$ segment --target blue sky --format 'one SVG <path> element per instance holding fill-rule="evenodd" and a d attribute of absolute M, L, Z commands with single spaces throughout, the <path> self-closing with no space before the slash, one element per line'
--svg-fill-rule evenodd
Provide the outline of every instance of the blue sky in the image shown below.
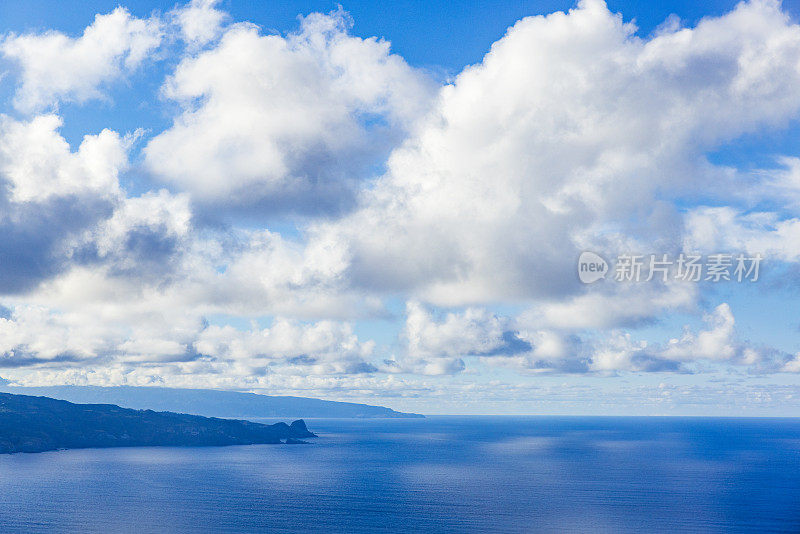
<path fill-rule="evenodd" d="M 8 3 L 0 4 L 0 106 L 0 210 L 0 376 L 19 384 L 157 385 L 218 388 L 363 401 L 426 413 L 526 413 L 795 415 L 800 405 L 800 311 L 796 291 L 800 236 L 800 68 L 800 2 L 753 2 L 471 2 L 456 6 L 445 2 L 262 2 L 196 0 L 187 4 L 154 2 Z M 673 260 L 683 253 L 763 257 L 758 281 L 680 282 L 672 264 L 667 283 L 615 281 L 615 259 L 622 254 L 667 255 Z M 577 257 L 589 249 L 610 263 L 610 276 L 591 284 L 579 283 Z"/>

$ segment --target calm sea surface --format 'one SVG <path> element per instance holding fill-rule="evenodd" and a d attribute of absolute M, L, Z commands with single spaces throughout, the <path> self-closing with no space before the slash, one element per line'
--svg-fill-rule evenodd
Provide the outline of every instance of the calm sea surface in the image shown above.
<path fill-rule="evenodd" d="M 321 435 L 312 446 L 267 445 L 214 448 L 142 448 L 64 451 L 0 456 L 0 532 L 619 532 L 800 532 L 800 419 L 583 418 L 546 417 L 433 417 L 422 420 L 309 420 L 309 428 Z"/>

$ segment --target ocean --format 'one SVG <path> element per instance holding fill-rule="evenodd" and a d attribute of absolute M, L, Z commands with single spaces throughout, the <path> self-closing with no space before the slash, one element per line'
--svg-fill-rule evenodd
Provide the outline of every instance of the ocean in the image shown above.
<path fill-rule="evenodd" d="M 321 436 L 310 445 L 269 445 L 210 448 L 140 448 L 77 450 L 0 456 L 0 532 L 482 532 L 760 532 L 800 532 L 800 419 L 553 417 L 480 417 L 382 420 L 308 420 L 309 428 Z"/>

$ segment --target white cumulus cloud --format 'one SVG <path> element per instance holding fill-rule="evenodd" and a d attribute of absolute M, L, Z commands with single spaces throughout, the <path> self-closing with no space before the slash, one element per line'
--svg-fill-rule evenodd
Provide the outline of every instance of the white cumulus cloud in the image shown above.
<path fill-rule="evenodd" d="M 61 102 L 84 102 L 90 99 L 103 98 L 103 87 L 137 68 L 160 43 L 163 36 L 159 19 L 141 19 L 134 17 L 122 6 L 110 13 L 96 16 L 92 24 L 86 28 L 81 36 L 71 37 L 56 31 L 41 33 L 12 34 L 6 35 L 0 44 L 0 52 L 6 57 L 16 62 L 21 70 L 20 82 L 14 102 L 16 108 L 25 112 L 33 112 L 57 106 Z"/>
<path fill-rule="evenodd" d="M 432 92 L 426 78 L 407 65 L 401 57 L 391 54 L 388 41 L 356 38 L 348 34 L 349 18 L 339 10 L 329 15 L 313 14 L 302 19 L 300 29 L 285 36 L 263 35 L 257 26 L 242 23 L 231 25 L 213 48 L 183 59 L 164 87 L 164 94 L 184 108 L 171 128 L 152 139 L 145 150 L 147 164 L 155 174 L 193 194 L 201 203 L 242 208 L 318 210 L 334 209 L 351 200 L 358 179 L 410 126 L 426 107 Z"/>

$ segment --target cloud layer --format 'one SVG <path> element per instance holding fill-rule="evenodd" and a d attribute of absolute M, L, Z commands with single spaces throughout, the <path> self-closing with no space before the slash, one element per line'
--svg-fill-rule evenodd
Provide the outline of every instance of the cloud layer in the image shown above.
<path fill-rule="evenodd" d="M 301 19 L 299 30 L 285 36 L 263 35 L 258 27 L 242 23 L 230 26 L 214 47 L 183 59 L 164 86 L 164 96 L 179 103 L 183 110 L 171 128 L 151 139 L 145 150 L 147 164 L 154 173 L 192 193 L 199 203 L 266 214 L 289 210 L 321 212 L 340 209 L 351 202 L 361 174 L 379 162 L 425 110 L 434 90 L 432 84 L 389 50 L 389 42 L 350 36 L 347 32 L 350 22 L 346 14 L 339 10 L 329 15 L 313 14 Z"/>
<path fill-rule="evenodd" d="M 800 372 L 798 347 L 742 339 L 738 308 L 707 284 L 664 282 L 582 285 L 575 275 L 575 261 L 582 250 L 619 253 L 740 252 L 764 255 L 790 273 L 798 257 L 798 155 L 781 154 L 774 169 L 740 169 L 714 164 L 708 154 L 745 134 L 781 131 L 800 116 L 800 29 L 774 1 L 754 0 L 688 28 L 672 21 L 646 37 L 599 0 L 585 0 L 569 11 L 523 18 L 506 31 L 481 61 L 442 84 L 403 59 L 381 38 L 355 36 L 347 12 L 311 13 L 282 35 L 227 15 L 215 1 L 195 0 L 165 14 L 136 19 L 124 7 L 99 16 L 77 37 L 54 31 L 4 35 L 0 47 L 16 89 L 0 120 L 0 374 L 22 383 L 121 383 L 263 389 L 430 394 L 432 376 L 515 376 L 522 382 L 546 375 L 696 374 L 714 372 L 773 374 Z M 63 108 L 78 114 L 100 100 L 113 107 L 109 88 L 138 76 L 159 76 L 160 93 L 140 95 L 170 119 L 163 131 L 90 132 L 72 147 L 61 134 Z M 683 332 L 672 317 L 686 317 Z"/>
<path fill-rule="evenodd" d="M 161 24 L 157 19 L 139 19 L 131 16 L 125 8 L 119 7 L 110 13 L 97 15 L 93 23 L 87 27 L 80 37 L 70 37 L 54 30 L 39 34 L 10 34 L 5 36 L 0 45 L 0 53 L 18 64 L 20 70 L 18 91 L 13 103 L 18 110 L 29 113 L 55 108 L 62 102 L 82 102 L 103 97 L 103 87 L 131 73 L 159 46 L 162 38 Z"/>

